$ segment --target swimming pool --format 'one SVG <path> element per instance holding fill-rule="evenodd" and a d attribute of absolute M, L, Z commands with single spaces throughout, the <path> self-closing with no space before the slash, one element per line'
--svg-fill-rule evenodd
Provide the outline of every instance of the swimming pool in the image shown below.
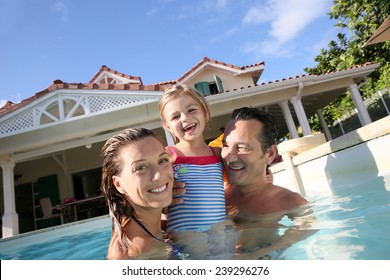
<path fill-rule="evenodd" d="M 307 197 L 311 203 L 313 213 L 317 221 L 312 227 L 313 232 L 303 239 L 290 246 L 268 253 L 265 258 L 288 260 L 327 259 L 337 260 L 341 259 L 358 260 L 390 260 L 390 173 L 385 176 L 380 176 L 359 184 L 341 186 L 333 189 L 333 193 L 312 197 Z M 111 224 L 109 216 L 104 216 L 79 223 L 50 229 L 36 233 L 26 234 L 12 238 L 4 239 L 0 242 L 0 259 L 5 260 L 17 259 L 30 260 L 101 260 L 105 258 L 111 234 Z M 283 219 L 277 229 L 282 237 L 282 233 L 293 226 L 287 219 Z M 245 253 L 241 253 L 237 258 L 242 259 L 262 258 Z M 220 259 L 224 256 L 215 256 L 210 258 Z M 259 224 L 259 234 L 263 232 Z M 255 238 L 261 238 L 258 234 Z"/>

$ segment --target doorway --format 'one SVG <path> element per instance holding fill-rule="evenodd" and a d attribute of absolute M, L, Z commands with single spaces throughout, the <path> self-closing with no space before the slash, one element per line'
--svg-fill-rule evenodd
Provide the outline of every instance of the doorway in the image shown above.
<path fill-rule="evenodd" d="M 100 195 L 101 193 L 100 188 L 102 172 L 101 174 L 101 168 L 92 169 L 72 174 L 73 187 L 74 191 L 75 199 L 79 200 Z"/>
<path fill-rule="evenodd" d="M 18 215 L 19 227 L 19 233 L 23 233 L 35 230 L 34 204 L 33 201 L 33 183 L 24 183 L 26 184 L 16 185 L 15 188 L 15 205 L 16 211 Z"/>

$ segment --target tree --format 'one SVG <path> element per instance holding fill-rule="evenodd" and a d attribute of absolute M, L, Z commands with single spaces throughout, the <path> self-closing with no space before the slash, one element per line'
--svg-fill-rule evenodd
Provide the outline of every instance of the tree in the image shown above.
<path fill-rule="evenodd" d="M 385 42 L 363 47 L 364 44 L 378 28 L 390 14 L 390 1 L 386 0 L 334 0 L 329 17 L 338 21 L 336 27 L 342 30 L 337 35 L 336 39 L 329 42 L 328 49 L 321 49 L 320 54 L 316 56 L 314 60 L 319 63 L 315 67 L 303 69 L 308 73 L 318 75 L 333 71 L 345 69 L 368 62 L 381 63 L 380 68 L 373 73 L 363 87 L 360 89 L 364 98 L 385 87 L 390 87 L 390 41 Z M 353 108 L 353 104 L 349 94 L 345 94 L 336 99 L 324 109 L 324 116 L 330 125 L 336 119 Z M 318 121 L 315 117 L 311 119 L 311 123 L 315 128 L 319 128 Z M 348 35 L 342 32 L 346 29 L 350 30 Z"/>

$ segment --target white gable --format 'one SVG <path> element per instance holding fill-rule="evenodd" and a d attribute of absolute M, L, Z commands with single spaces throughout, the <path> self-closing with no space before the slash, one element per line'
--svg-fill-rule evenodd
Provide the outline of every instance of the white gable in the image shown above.
<path fill-rule="evenodd" d="M 107 112 L 113 110 L 141 105 L 153 101 L 159 100 L 161 93 L 157 92 L 150 92 L 144 91 L 140 92 L 134 91 L 126 91 L 120 92 L 116 91 L 70 90 L 57 90 L 14 112 L 12 112 L 2 118 L 0 124 L 0 138 L 11 135 L 36 129 L 42 127 L 61 123 L 76 118 L 83 118 Z"/>
<path fill-rule="evenodd" d="M 92 82 L 94 83 L 103 84 L 101 83 L 108 84 L 140 84 L 140 81 L 137 79 L 131 79 L 115 74 L 112 73 L 108 71 L 103 71 L 102 73 L 95 78 Z"/>

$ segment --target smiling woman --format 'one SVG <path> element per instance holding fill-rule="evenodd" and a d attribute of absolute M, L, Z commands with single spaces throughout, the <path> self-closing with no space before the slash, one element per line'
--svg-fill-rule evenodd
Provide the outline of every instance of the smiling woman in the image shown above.
<path fill-rule="evenodd" d="M 154 132 L 143 128 L 130 128 L 109 139 L 102 148 L 103 161 L 102 176 L 102 190 L 106 198 L 112 220 L 112 236 L 107 255 L 107 259 L 122 259 L 128 257 L 139 256 L 159 249 L 164 256 L 168 245 L 161 237 L 161 217 L 162 209 L 170 204 L 172 200 L 173 171 L 169 158 L 161 141 Z"/>

